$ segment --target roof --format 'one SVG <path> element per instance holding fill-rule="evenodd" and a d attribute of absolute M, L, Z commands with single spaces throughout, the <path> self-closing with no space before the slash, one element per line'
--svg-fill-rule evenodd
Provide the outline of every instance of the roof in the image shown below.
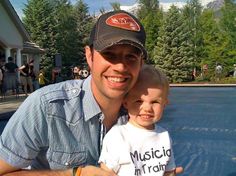
<path fill-rule="evenodd" d="M 34 53 L 45 53 L 45 50 L 41 48 L 37 45 L 34 43 L 30 41 L 30 36 L 28 32 L 26 31 L 25 27 L 22 22 L 18 15 L 17 14 L 15 10 L 11 4 L 9 0 L 0 0 L 0 2 L 5 9 L 12 21 L 15 25 L 18 31 L 19 31 L 23 38 L 23 52 Z"/>
<path fill-rule="evenodd" d="M 41 48 L 36 44 L 32 42 L 24 42 L 22 53 L 24 52 L 31 53 L 41 53 L 41 54 L 45 53 L 45 50 Z"/>
<path fill-rule="evenodd" d="M 11 19 L 12 21 L 15 25 L 22 36 L 25 42 L 26 41 L 30 41 L 30 38 L 29 34 L 26 30 L 22 22 L 14 9 L 9 0 L 0 0 L 0 2 L 6 10 L 6 11 Z"/>

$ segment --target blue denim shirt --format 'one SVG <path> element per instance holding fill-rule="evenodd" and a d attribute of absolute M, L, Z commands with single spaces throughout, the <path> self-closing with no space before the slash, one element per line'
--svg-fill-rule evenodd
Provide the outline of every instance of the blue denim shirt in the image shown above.
<path fill-rule="evenodd" d="M 39 169 L 65 169 L 80 165 L 96 165 L 99 157 L 100 124 L 99 119 L 102 114 L 100 108 L 96 102 L 91 91 L 91 79 L 89 76 L 84 82 L 81 80 L 73 80 L 47 86 L 36 91 L 29 96 L 21 105 L 9 121 L 2 134 L 0 140 L 0 157 L 11 165 L 19 168 L 23 168 L 28 166 Z"/>

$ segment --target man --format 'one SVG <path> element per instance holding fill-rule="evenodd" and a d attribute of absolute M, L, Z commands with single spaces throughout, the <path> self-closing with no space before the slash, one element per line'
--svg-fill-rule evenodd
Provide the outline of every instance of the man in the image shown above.
<path fill-rule="evenodd" d="M 5 72 L 4 68 L 3 68 L 5 64 L 4 59 L 5 61 L 5 57 L 2 56 L 0 52 L 0 96 L 1 94 L 1 97 L 4 92 L 3 88 L 3 84 L 4 72 Z"/>
<path fill-rule="evenodd" d="M 26 61 L 19 69 L 20 73 L 20 77 L 23 88 L 26 96 L 28 96 L 28 85 L 30 89 L 30 93 L 34 92 L 33 91 L 33 86 L 32 75 L 34 74 L 34 70 L 33 66 L 34 60 L 32 59 L 27 63 Z"/>
<path fill-rule="evenodd" d="M 145 38 L 145 32 L 143 27 L 137 19 L 132 15 L 124 11 L 108 12 L 99 18 L 92 31 L 90 37 L 90 46 L 85 46 L 85 51 L 87 62 L 91 70 L 91 74 L 86 80 L 73 80 L 47 86 L 31 94 L 18 109 L 17 111 L 11 118 L 2 134 L 0 142 L 0 174 L 11 173 L 6 176 L 14 175 L 41 176 L 59 175 L 70 176 L 76 174 L 86 176 L 109 176 L 113 174 L 96 167 L 100 152 L 101 145 L 104 132 L 108 130 L 116 123 L 122 121 L 122 112 L 120 109 L 124 96 L 132 87 L 136 81 L 144 58 L 146 58 L 146 52 L 144 48 Z M 12 172 L 29 166 L 37 171 L 24 171 Z"/>
<path fill-rule="evenodd" d="M 4 67 L 5 67 L 5 70 L 3 82 L 4 90 L 5 88 L 4 92 L 5 94 L 8 90 L 12 90 L 12 94 L 17 93 L 16 91 L 18 90 L 17 85 L 17 75 L 18 67 L 14 62 L 14 61 L 13 57 L 8 57 L 8 63 L 6 63 Z"/>

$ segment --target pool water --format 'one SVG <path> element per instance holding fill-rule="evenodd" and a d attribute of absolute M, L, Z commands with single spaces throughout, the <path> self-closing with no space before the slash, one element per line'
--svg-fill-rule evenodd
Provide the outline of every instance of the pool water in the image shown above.
<path fill-rule="evenodd" d="M 173 87 L 170 92 L 170 103 L 166 108 L 163 117 L 161 121 L 161 125 L 169 130 L 171 136 L 172 136 L 174 152 L 177 165 L 181 165 L 185 168 L 185 172 L 180 176 L 236 176 L 236 87 L 189 87 Z"/>
<path fill-rule="evenodd" d="M 177 87 L 172 87 L 170 91 L 170 103 L 166 108 L 162 119 L 160 123 L 161 125 L 169 130 L 172 137 L 176 163 L 180 166 L 183 166 L 185 170 L 181 176 L 236 176 L 236 87 Z M 0 120 L 0 131 L 1 133 L 8 120 Z"/>

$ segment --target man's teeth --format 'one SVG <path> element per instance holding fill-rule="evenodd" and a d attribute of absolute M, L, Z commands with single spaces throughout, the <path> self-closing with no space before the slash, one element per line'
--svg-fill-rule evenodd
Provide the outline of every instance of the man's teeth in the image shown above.
<path fill-rule="evenodd" d="M 125 80 L 125 78 L 112 77 L 108 77 L 108 80 L 112 82 L 124 82 Z"/>

